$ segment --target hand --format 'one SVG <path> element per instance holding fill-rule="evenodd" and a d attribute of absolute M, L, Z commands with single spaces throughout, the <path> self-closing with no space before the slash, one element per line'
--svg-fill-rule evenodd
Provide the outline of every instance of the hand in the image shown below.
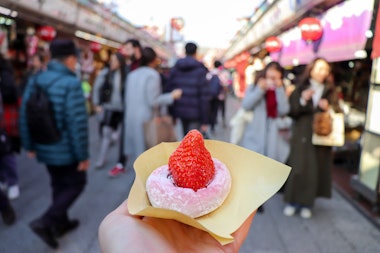
<path fill-rule="evenodd" d="M 128 213 L 127 200 L 109 214 L 106 217 L 101 223 L 99 229 L 99 242 L 102 253 L 110 252 L 114 253 L 129 252 L 164 252 L 168 253 L 181 252 L 185 253 L 190 252 L 202 252 L 213 253 L 232 252 L 237 253 L 247 236 L 255 213 L 251 214 L 237 231 L 233 232 L 234 242 L 223 246 L 206 232 L 179 222 L 173 220 L 147 217 L 134 216 Z"/>
<path fill-rule="evenodd" d="M 320 101 L 318 103 L 319 108 L 323 110 L 323 111 L 327 111 L 329 108 L 329 103 L 327 99 L 320 99 Z"/>
<path fill-rule="evenodd" d="M 28 157 L 32 159 L 33 159 L 37 156 L 36 155 L 35 151 L 27 151 L 27 157 Z"/>
<path fill-rule="evenodd" d="M 78 170 L 81 171 L 87 171 L 89 167 L 89 160 L 84 160 L 86 161 L 81 161 L 78 166 Z"/>
<path fill-rule="evenodd" d="M 259 86 L 262 90 L 266 90 L 267 88 L 267 83 L 265 78 L 259 78 L 257 82 L 258 88 Z"/>
<path fill-rule="evenodd" d="M 172 94 L 173 99 L 177 100 L 177 99 L 181 98 L 182 94 L 182 90 L 180 89 L 175 89 L 171 92 L 171 96 Z"/>
<path fill-rule="evenodd" d="M 305 89 L 307 90 L 302 91 L 301 97 L 306 101 L 309 101 L 312 97 L 313 93 L 314 95 L 314 90 L 310 89 Z"/>
<path fill-rule="evenodd" d="M 97 106 L 94 107 L 94 111 L 97 113 L 101 113 L 103 110 L 102 106 L 97 105 Z"/>

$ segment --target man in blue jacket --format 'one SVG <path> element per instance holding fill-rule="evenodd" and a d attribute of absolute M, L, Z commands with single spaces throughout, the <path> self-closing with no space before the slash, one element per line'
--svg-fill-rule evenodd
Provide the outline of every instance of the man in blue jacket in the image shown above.
<path fill-rule="evenodd" d="M 175 101 L 172 110 L 173 117 L 180 119 L 183 127 L 183 133 L 185 136 L 190 129 L 197 129 L 204 133 L 208 130 L 209 119 L 210 115 L 209 111 L 210 95 L 208 81 L 206 77 L 208 70 L 204 65 L 204 64 L 197 60 L 197 45 L 192 42 L 188 42 L 185 46 L 185 50 L 186 56 L 183 58 L 178 60 L 171 70 L 167 84 L 168 90 L 171 91 L 178 88 L 183 91 L 181 99 Z"/>
<path fill-rule="evenodd" d="M 52 203 L 41 216 L 30 223 L 30 229 L 52 248 L 58 248 L 57 238 L 79 226 L 79 221 L 68 217 L 68 210 L 84 190 L 86 183 L 86 172 L 89 166 L 88 137 L 88 121 L 83 93 L 80 81 L 75 74 L 77 59 L 77 49 L 72 39 L 56 39 L 50 43 L 51 60 L 48 65 L 47 70 L 30 79 L 26 87 L 20 112 L 20 133 L 23 146 L 28 153 L 28 157 L 36 157 L 38 161 L 46 165 L 50 177 L 52 190 Z M 42 144 L 32 140 L 27 123 L 26 108 L 26 103 L 32 92 L 34 80 L 45 91 L 53 106 L 55 120 L 61 135 L 60 141 L 50 144 Z"/>

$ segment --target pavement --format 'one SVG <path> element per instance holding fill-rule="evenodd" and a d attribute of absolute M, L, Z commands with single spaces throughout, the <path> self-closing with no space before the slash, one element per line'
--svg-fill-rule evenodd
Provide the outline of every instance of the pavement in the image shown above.
<path fill-rule="evenodd" d="M 70 217 L 79 219 L 81 223 L 79 227 L 59 240 L 60 246 L 58 250 L 52 250 L 29 230 L 28 223 L 40 215 L 47 207 L 50 201 L 50 192 L 48 176 L 44 167 L 33 160 L 28 159 L 23 152 L 18 158 L 21 194 L 18 199 L 11 201 L 17 213 L 17 222 L 13 225 L 8 227 L 0 222 L 0 253 L 7 253 L 47 253 L 51 252 L 68 253 L 100 253 L 97 234 L 98 226 L 104 217 L 127 197 L 135 175 L 130 164 L 127 173 L 117 178 L 109 178 L 107 174 L 109 168 L 113 166 L 117 157 L 117 149 L 115 144 L 109 151 L 109 156 L 105 168 L 101 170 L 90 169 L 88 175 L 88 184 L 83 194 L 74 205 L 70 211 Z M 380 253 L 380 230 L 375 226 L 334 189 L 332 199 L 318 199 L 315 205 L 312 219 L 303 219 L 298 216 L 286 217 L 281 213 L 284 206 L 281 193 L 277 193 L 264 204 L 264 213 L 256 215 L 253 222 L 248 236 L 239 253 L 336 253 Z M 98 139 L 96 117 L 91 117 L 89 121 L 91 134 L 90 145 L 91 160 L 93 164 L 97 154 Z M 213 138 L 224 141 L 229 141 L 229 128 L 224 128 L 218 124 Z M 228 120 L 239 107 L 239 101 L 232 97 L 228 97 L 227 104 L 227 118 Z"/>

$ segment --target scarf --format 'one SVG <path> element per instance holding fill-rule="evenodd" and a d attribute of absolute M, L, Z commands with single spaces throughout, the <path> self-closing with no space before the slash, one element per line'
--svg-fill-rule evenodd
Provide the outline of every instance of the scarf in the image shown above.
<path fill-rule="evenodd" d="M 276 118 L 277 116 L 277 104 L 275 90 L 273 89 L 268 89 L 266 92 L 265 96 L 266 102 L 267 116 L 270 118 Z"/>

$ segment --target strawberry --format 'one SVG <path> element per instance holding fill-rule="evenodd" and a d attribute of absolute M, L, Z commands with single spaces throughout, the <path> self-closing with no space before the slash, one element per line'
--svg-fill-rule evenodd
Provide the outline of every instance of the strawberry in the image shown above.
<path fill-rule="evenodd" d="M 210 153 L 205 147 L 202 134 L 197 130 L 190 130 L 188 133 L 174 152 L 170 155 L 168 165 L 169 171 L 176 186 L 186 188 L 190 188 L 196 191 L 207 186 L 214 176 L 215 172 L 214 164 Z"/>

